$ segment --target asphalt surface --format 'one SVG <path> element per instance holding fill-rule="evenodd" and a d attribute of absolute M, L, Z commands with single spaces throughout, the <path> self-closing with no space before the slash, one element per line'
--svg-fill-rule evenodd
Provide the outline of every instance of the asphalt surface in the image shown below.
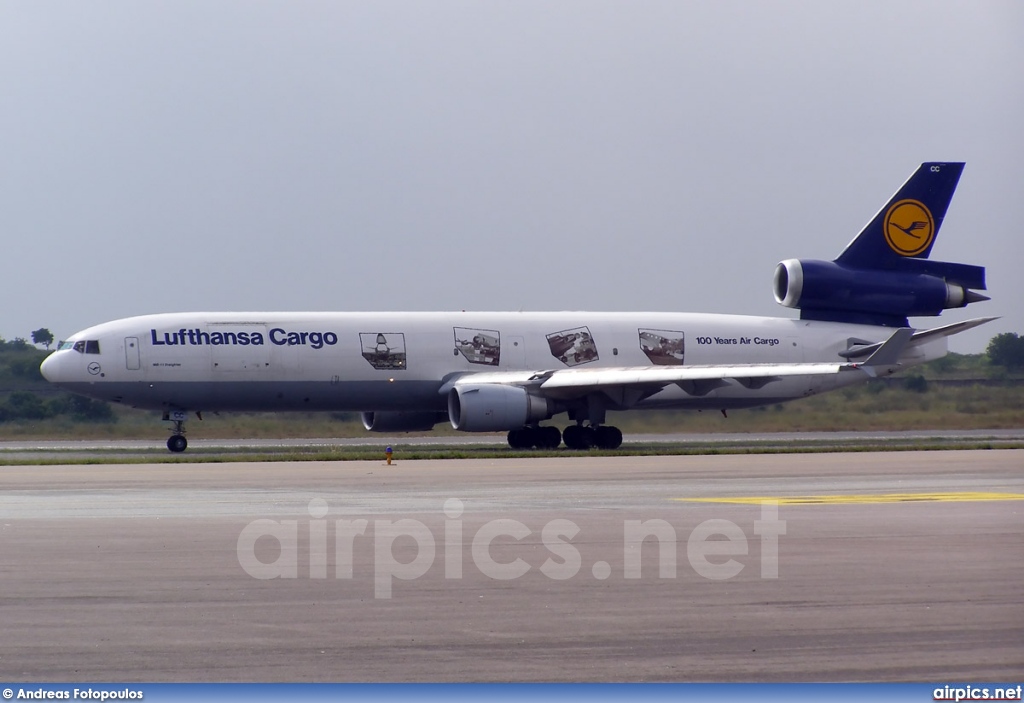
<path fill-rule="evenodd" d="M 1024 669 L 1024 450 L 840 454 L 575 458 L 396 462 L 338 462 L 37 466 L 0 466 L 0 679 L 30 681 L 1013 681 Z"/>

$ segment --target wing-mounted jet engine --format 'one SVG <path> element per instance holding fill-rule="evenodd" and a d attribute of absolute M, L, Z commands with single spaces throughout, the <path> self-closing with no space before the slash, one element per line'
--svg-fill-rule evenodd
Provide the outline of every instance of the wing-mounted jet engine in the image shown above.
<path fill-rule="evenodd" d="M 909 326 L 907 317 L 939 315 L 944 309 L 964 307 L 971 303 L 990 299 L 976 291 L 986 289 L 984 267 L 927 260 L 963 169 L 964 163 L 924 163 L 833 262 L 790 259 L 778 263 L 774 276 L 774 296 L 779 305 L 801 309 L 801 319 L 903 327 Z"/>

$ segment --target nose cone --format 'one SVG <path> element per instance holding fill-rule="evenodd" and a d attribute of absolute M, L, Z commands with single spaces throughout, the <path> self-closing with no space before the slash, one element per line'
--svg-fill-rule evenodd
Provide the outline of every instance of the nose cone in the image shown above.
<path fill-rule="evenodd" d="M 40 371 L 44 378 L 51 383 L 59 383 L 60 379 L 59 369 L 60 363 L 59 357 L 63 355 L 55 351 L 47 357 L 40 365 Z"/>

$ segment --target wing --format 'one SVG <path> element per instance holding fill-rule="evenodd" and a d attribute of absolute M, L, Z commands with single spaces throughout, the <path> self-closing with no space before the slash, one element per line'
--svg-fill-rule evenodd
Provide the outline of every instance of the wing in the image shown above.
<path fill-rule="evenodd" d="M 525 387 L 537 395 L 555 400 L 564 400 L 581 397 L 596 391 L 620 391 L 612 394 L 624 398 L 623 394 L 634 395 L 634 402 L 654 394 L 670 384 L 677 384 L 691 395 L 700 396 L 735 382 L 751 389 L 756 389 L 787 376 L 817 375 L 838 373 L 845 369 L 856 370 L 858 365 L 850 363 L 824 363 L 820 364 L 780 364 L 720 365 L 677 367 L 653 366 L 550 370 L 534 372 L 506 372 L 467 374 L 451 381 L 440 389 L 442 394 L 459 385 L 499 384 Z"/>

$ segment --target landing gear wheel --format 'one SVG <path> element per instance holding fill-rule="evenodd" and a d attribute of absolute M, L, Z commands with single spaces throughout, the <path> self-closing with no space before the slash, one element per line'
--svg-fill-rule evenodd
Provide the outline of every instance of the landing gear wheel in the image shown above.
<path fill-rule="evenodd" d="M 509 446 L 514 449 L 531 449 L 539 445 L 539 428 L 526 427 L 508 431 L 507 439 Z"/>
<path fill-rule="evenodd" d="M 568 449 L 574 450 L 583 448 L 580 445 L 580 433 L 581 427 L 572 425 L 565 428 L 563 432 L 563 441 Z"/>
<path fill-rule="evenodd" d="M 177 453 L 184 452 L 187 447 L 187 439 L 182 435 L 172 435 L 167 441 L 167 447 L 172 452 Z"/>
<path fill-rule="evenodd" d="M 595 443 L 598 448 L 611 450 L 619 448 L 622 443 L 622 433 L 618 428 L 611 426 L 599 426 L 595 432 Z"/>
<path fill-rule="evenodd" d="M 563 441 L 569 449 L 580 450 L 590 449 L 595 443 L 595 432 L 593 428 L 573 425 L 566 428 L 563 433 Z"/>
<path fill-rule="evenodd" d="M 557 427 L 551 426 L 548 426 L 539 428 L 540 436 L 540 440 L 539 445 L 544 448 L 549 449 L 555 449 L 559 447 L 562 442 L 562 436 Z"/>
<path fill-rule="evenodd" d="M 510 448 L 515 449 L 522 449 L 529 448 L 525 445 L 524 430 L 522 429 L 516 429 L 508 431 L 507 435 L 507 442 Z"/>

